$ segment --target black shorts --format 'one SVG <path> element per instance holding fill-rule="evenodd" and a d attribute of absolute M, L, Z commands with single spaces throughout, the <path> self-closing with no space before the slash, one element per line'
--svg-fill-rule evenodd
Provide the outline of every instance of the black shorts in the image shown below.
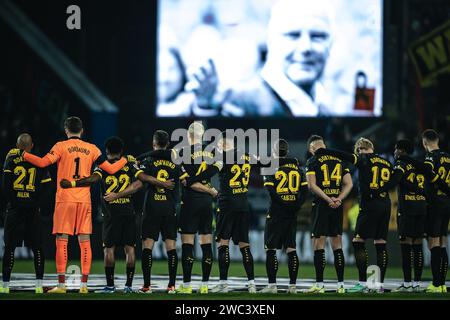
<path fill-rule="evenodd" d="M 4 227 L 4 238 L 5 246 L 14 247 L 22 247 L 23 243 L 29 248 L 42 248 L 43 241 L 42 238 L 42 223 L 39 211 L 39 209 L 33 208 L 28 209 L 22 208 L 15 209 L 7 209 Z"/>
<path fill-rule="evenodd" d="M 148 239 L 152 239 L 156 242 L 159 238 L 160 233 L 163 241 L 168 240 L 176 240 L 177 236 L 177 220 L 176 213 L 174 212 L 171 214 L 160 215 L 154 214 L 144 214 L 142 221 L 141 228 L 141 236 L 142 240 Z"/>
<path fill-rule="evenodd" d="M 265 226 L 264 239 L 265 249 L 279 249 L 296 248 L 297 216 L 289 217 L 281 217 L 273 214 L 269 211 L 266 221 Z"/>
<path fill-rule="evenodd" d="M 102 234 L 103 247 L 109 248 L 113 247 L 124 246 L 135 246 L 137 234 L 136 229 L 136 217 L 133 213 L 133 215 L 121 215 L 105 216 L 103 221 Z"/>
<path fill-rule="evenodd" d="M 391 210 L 391 203 L 389 199 L 374 199 L 372 200 L 366 200 L 360 204 L 360 211 L 357 220 L 355 230 L 355 238 L 380 240 L 381 239 L 386 240 L 387 238 L 389 226 Z"/>
<path fill-rule="evenodd" d="M 329 207 L 327 203 L 320 201 L 316 203 L 313 203 L 312 210 L 312 219 L 311 238 L 319 238 L 323 236 L 330 237 L 335 237 L 342 234 L 343 226 L 343 211 L 342 206 L 335 209 Z"/>
<path fill-rule="evenodd" d="M 425 231 L 427 237 L 440 237 L 447 236 L 448 232 L 449 219 L 450 215 L 450 201 L 446 200 L 437 200 L 439 201 L 432 202 L 427 209 L 427 214 L 426 218 Z"/>
<path fill-rule="evenodd" d="M 223 239 L 228 240 L 232 239 L 236 246 L 240 242 L 249 243 L 249 211 L 223 211 L 217 210 L 216 238 L 217 243 L 218 242 Z"/>
<path fill-rule="evenodd" d="M 426 214 L 415 215 L 407 214 L 401 214 L 400 211 L 397 215 L 397 222 L 398 228 L 399 240 L 405 240 L 405 238 L 420 239 L 424 237 L 425 233 L 425 228 Z"/>
<path fill-rule="evenodd" d="M 202 199 L 191 199 L 181 204 L 180 214 L 179 221 L 179 232 L 182 234 L 196 234 L 198 231 L 198 234 L 212 234 L 212 201 L 208 199 Z"/>

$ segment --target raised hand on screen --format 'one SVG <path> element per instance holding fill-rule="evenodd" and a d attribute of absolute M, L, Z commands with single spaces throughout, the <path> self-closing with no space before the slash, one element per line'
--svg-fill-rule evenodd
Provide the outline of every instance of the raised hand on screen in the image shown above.
<path fill-rule="evenodd" d="M 197 84 L 192 90 L 195 94 L 197 98 L 197 103 L 200 108 L 209 109 L 213 109 L 217 107 L 217 103 L 215 99 L 218 89 L 219 81 L 215 65 L 212 59 L 208 59 L 208 65 L 200 67 L 198 71 L 193 74 Z"/>

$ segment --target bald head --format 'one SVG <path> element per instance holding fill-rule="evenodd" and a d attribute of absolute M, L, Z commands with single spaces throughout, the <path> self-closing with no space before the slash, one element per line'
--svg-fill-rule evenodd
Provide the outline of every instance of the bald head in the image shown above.
<path fill-rule="evenodd" d="M 24 150 L 28 152 L 33 148 L 32 136 L 27 133 L 22 133 L 24 134 L 19 135 L 17 139 L 17 148 Z"/>
<path fill-rule="evenodd" d="M 332 43 L 334 19 L 333 16 L 333 2 L 329 0 L 279 0 L 272 8 L 268 29 L 268 54 L 266 63 L 276 71 L 282 71 L 289 80 L 298 86 L 303 87 L 311 86 L 322 77 L 329 55 Z"/>

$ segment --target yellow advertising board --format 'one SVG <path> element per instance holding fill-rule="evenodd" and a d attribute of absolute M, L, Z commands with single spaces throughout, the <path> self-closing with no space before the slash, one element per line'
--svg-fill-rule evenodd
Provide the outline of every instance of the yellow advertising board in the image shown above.
<path fill-rule="evenodd" d="M 433 85 L 437 75 L 444 73 L 450 73 L 450 20 L 445 23 L 426 35 L 420 38 L 409 46 L 409 54 L 415 66 L 418 77 L 422 86 L 425 87 Z"/>

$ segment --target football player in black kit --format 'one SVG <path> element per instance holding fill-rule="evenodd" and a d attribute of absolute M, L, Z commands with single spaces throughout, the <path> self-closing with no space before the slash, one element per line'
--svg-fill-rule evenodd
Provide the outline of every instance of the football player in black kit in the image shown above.
<path fill-rule="evenodd" d="M 129 163 L 113 175 L 109 175 L 99 168 L 95 169 L 93 174 L 89 177 L 74 181 L 62 180 L 60 183 L 62 188 L 79 187 L 83 187 L 91 185 L 97 182 L 101 182 L 101 188 L 102 198 L 101 202 L 103 218 L 104 216 L 102 235 L 104 250 L 104 254 L 105 272 L 107 283 L 106 287 L 95 292 L 97 293 L 114 293 L 116 289 L 114 282 L 115 256 L 115 248 L 120 246 L 124 247 L 126 258 L 126 274 L 127 278 L 124 290 L 124 293 L 133 293 L 132 284 L 135 271 L 136 218 L 131 197 L 132 192 L 129 190 L 138 190 L 142 185 L 142 181 L 164 188 L 173 186 L 173 182 L 167 181 L 160 181 L 156 178 L 145 174 L 143 170 L 139 169 L 131 156 L 127 156 Z M 105 144 L 108 161 L 114 162 L 122 158 L 124 147 L 124 142 L 118 137 L 111 137 L 106 140 Z M 107 195 L 106 200 L 102 195 Z"/>
<path fill-rule="evenodd" d="M 147 294 L 152 293 L 151 284 L 151 271 L 153 259 L 152 252 L 155 241 L 157 243 L 160 233 L 165 244 L 168 262 L 169 280 L 167 291 L 170 295 L 175 293 L 175 284 L 178 262 L 178 257 L 176 251 L 176 230 L 177 226 L 176 217 L 176 190 L 177 182 L 181 173 L 180 167 L 172 162 L 173 150 L 168 149 L 169 143 L 169 136 L 167 132 L 158 129 L 153 135 L 153 151 L 149 152 L 139 163 L 136 167 L 141 174 L 137 175 L 139 180 L 132 183 L 129 187 L 118 193 L 108 193 L 104 198 L 108 201 L 114 201 L 119 198 L 133 194 L 144 187 L 144 183 L 148 182 L 145 187 L 146 190 L 141 223 L 142 255 L 141 264 L 144 280 L 144 284 L 138 292 Z M 158 183 L 152 183 L 153 178 L 160 182 Z"/>
<path fill-rule="evenodd" d="M 326 238 L 329 236 L 334 255 L 334 261 L 337 277 L 337 293 L 345 293 L 344 282 L 344 275 L 345 261 L 342 247 L 343 213 L 342 202 L 350 192 L 353 186 L 351 176 L 347 164 L 337 157 L 326 154 L 326 146 L 322 137 L 314 135 L 309 138 L 307 145 L 307 149 L 314 155 L 308 161 L 306 165 L 306 175 L 309 188 L 315 197 L 313 202 L 312 213 L 313 218 L 311 236 L 313 240 L 314 252 L 314 264 L 316 272 L 316 283 L 305 292 L 310 293 L 324 293 L 323 275 L 326 262 L 325 259 L 325 250 Z"/>
<path fill-rule="evenodd" d="M 413 153 L 414 147 L 411 141 L 407 140 L 399 140 L 395 146 L 394 155 L 396 160 L 394 166 L 394 172 L 389 182 L 379 189 L 380 193 L 387 191 L 398 184 L 398 201 L 397 224 L 402 257 L 402 266 L 404 277 L 404 281 L 402 285 L 392 292 L 419 292 L 423 268 L 423 255 L 422 242 L 425 230 L 425 222 L 427 202 L 426 196 L 430 182 L 427 177 L 416 168 L 413 163 L 402 157 Z M 414 281 L 412 284 L 412 269 L 414 269 Z"/>
<path fill-rule="evenodd" d="M 207 170 L 212 166 L 218 166 L 221 164 L 215 162 L 214 152 L 206 150 L 203 142 L 204 126 L 199 122 L 193 122 L 188 129 L 188 140 L 190 145 L 180 150 L 180 157 L 183 159 L 182 166 L 184 173 L 181 178 L 185 178 L 186 183 L 183 183 L 181 206 L 179 220 L 179 232 L 181 233 L 182 247 L 182 256 L 183 282 L 177 290 L 178 293 L 185 294 L 192 294 L 191 278 L 194 259 L 194 244 L 195 236 L 198 232 L 200 245 L 202 252 L 202 282 L 198 292 L 204 294 L 208 294 L 208 283 L 212 267 L 213 260 L 212 245 L 212 201 L 217 192 L 211 187 L 210 178 L 218 171 L 212 170 Z M 194 179 L 205 172 L 209 174 L 202 174 L 202 180 L 196 183 L 201 184 L 206 191 L 201 191 L 193 186 Z"/>
<path fill-rule="evenodd" d="M 220 184 L 218 201 L 216 233 L 216 240 L 218 243 L 218 259 L 220 274 L 220 283 L 210 290 L 214 293 L 221 293 L 228 292 L 228 271 L 230 263 L 229 244 L 231 238 L 235 244 L 239 246 L 242 256 L 244 268 L 248 279 L 248 293 L 256 293 L 256 288 L 254 280 L 254 270 L 253 257 L 250 250 L 249 235 L 249 225 L 250 213 L 247 195 L 251 169 L 253 165 L 249 154 L 241 150 L 235 148 L 234 139 L 227 137 L 225 131 L 222 138 L 218 141 L 218 149 L 222 155 L 223 165 L 218 167 Z"/>
<path fill-rule="evenodd" d="M 439 137 L 436 131 L 430 129 L 423 131 L 422 138 L 423 146 L 427 153 L 424 164 L 431 170 L 436 173 L 444 184 L 436 183 L 431 186 L 431 190 L 429 198 L 429 205 L 427 213 L 426 226 L 426 233 L 431 254 L 431 267 L 433 276 L 433 280 L 427 289 L 427 292 L 434 293 L 447 293 L 447 288 L 445 283 L 448 267 L 448 255 L 446 245 L 448 228 L 450 213 L 450 200 L 448 190 L 450 186 L 450 154 L 439 148 Z"/>
<path fill-rule="evenodd" d="M 356 141 L 353 154 L 336 150 L 326 149 L 319 149 L 320 154 L 326 154 L 338 157 L 345 161 L 349 162 L 356 166 L 359 172 L 360 211 L 357 219 L 353 241 L 354 252 L 359 275 L 359 282 L 347 291 L 352 293 L 369 291 L 366 284 L 367 278 L 368 257 L 365 245 L 365 240 L 370 239 L 374 239 L 377 257 L 377 264 L 380 269 L 379 282 L 374 290 L 379 293 L 384 293 L 383 283 L 388 261 L 388 254 L 386 246 L 391 210 L 391 201 L 387 192 L 381 192 L 377 191 L 386 184 L 391 179 L 392 169 L 392 165 L 389 161 L 374 153 L 374 147 L 372 142 L 365 138 L 361 138 Z"/>
<path fill-rule="evenodd" d="M 423 184 L 422 181 L 425 180 L 426 196 L 428 207 L 424 201 L 417 202 L 405 201 L 405 202 L 416 205 L 414 207 L 420 206 L 421 211 L 426 212 L 425 216 L 422 215 L 415 219 L 424 219 L 419 223 L 417 220 L 417 227 L 422 227 L 425 231 L 431 253 L 431 267 L 433 276 L 433 280 L 426 291 L 430 293 L 446 293 L 445 279 L 448 261 L 446 246 L 447 241 L 446 237 L 448 225 L 448 220 L 450 185 L 450 176 L 448 172 L 450 160 L 450 156 L 446 153 L 439 149 L 439 139 L 437 133 L 433 130 L 426 130 L 422 136 L 422 142 L 424 147 L 427 152 L 425 162 L 418 161 L 410 157 L 407 152 L 402 152 L 402 148 L 406 150 L 409 145 L 404 141 L 398 141 L 396 148 L 396 152 L 397 162 L 408 164 L 406 169 L 413 167 L 416 172 L 415 176 L 419 187 Z M 392 180 L 387 184 L 395 184 L 399 182 L 404 184 L 411 183 L 413 177 L 411 173 L 405 175 L 407 179 L 401 180 L 402 173 L 400 166 L 396 166 Z M 413 219 L 404 217 L 399 220 L 401 232 L 406 232 L 411 233 Z M 420 262 L 422 254 L 420 244 L 420 253 L 416 253 L 419 249 L 419 244 L 413 245 L 414 259 L 416 264 L 416 254 Z M 420 286 L 416 284 L 413 290 L 416 291 L 420 290 Z M 423 189 L 415 192 L 420 194 Z M 403 291 L 408 289 L 398 288 Z M 415 211 L 412 207 L 410 211 Z M 389 187 L 385 185 L 384 188 Z M 413 185 L 412 188 L 417 187 Z"/>
<path fill-rule="evenodd" d="M 44 199 L 48 199 L 49 183 L 51 179 L 47 170 L 38 168 L 23 159 L 21 155 L 24 151 L 30 152 L 33 147 L 32 139 L 30 135 L 25 133 L 20 135 L 17 140 L 17 148 L 10 150 L 6 157 L 3 168 L 2 191 L 7 202 L 5 223 L 4 230 L 4 239 L 5 245 L 3 257 L 3 285 L 0 289 L 0 293 L 4 293 L 8 294 L 10 291 L 9 284 L 14 262 L 14 253 L 16 247 L 21 247 L 23 243 L 33 251 L 36 276 L 35 292 L 39 294 L 43 293 L 43 287 L 42 283 L 43 279 L 45 258 L 42 248 L 43 243 L 40 210 L 43 203 Z"/>
<path fill-rule="evenodd" d="M 299 267 L 299 261 L 296 250 L 297 214 L 305 200 L 308 193 L 307 183 L 304 172 L 302 172 L 298 159 L 290 157 L 288 157 L 289 147 L 287 140 L 280 139 L 274 145 L 272 153 L 273 157 L 278 158 L 278 162 L 279 166 L 274 174 L 269 176 L 264 176 L 264 185 L 268 191 L 271 199 L 270 206 L 267 215 L 264 235 L 264 239 L 266 252 L 266 269 L 268 277 L 268 285 L 259 292 L 264 293 L 277 293 L 277 286 L 276 277 L 278 269 L 277 249 L 285 250 L 288 257 L 288 265 L 290 282 L 287 292 L 293 294 L 297 293 L 296 283 Z"/>

